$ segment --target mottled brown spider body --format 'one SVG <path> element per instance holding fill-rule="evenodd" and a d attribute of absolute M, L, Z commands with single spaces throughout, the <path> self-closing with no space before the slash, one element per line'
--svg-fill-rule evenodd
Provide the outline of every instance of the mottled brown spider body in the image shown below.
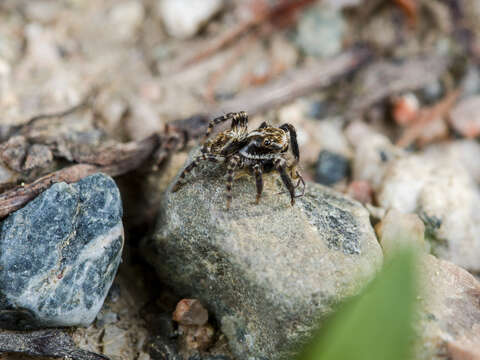
<path fill-rule="evenodd" d="M 263 183 L 262 174 L 277 170 L 289 192 L 293 206 L 295 197 L 302 196 L 305 184 L 296 167 L 299 161 L 299 150 L 297 142 L 295 128 L 289 124 L 285 124 L 279 127 L 272 127 L 263 122 L 258 129 L 248 132 L 248 116 L 244 111 L 236 113 L 230 113 L 212 120 L 209 125 L 205 136 L 207 140 L 215 125 L 230 120 L 232 121 L 231 128 L 220 133 L 212 139 L 205 141 L 201 150 L 202 154 L 196 157 L 182 172 L 172 191 L 177 191 L 184 183 L 185 176 L 189 173 L 202 161 L 225 162 L 227 166 L 227 210 L 230 206 L 232 197 L 231 191 L 234 173 L 239 170 L 246 170 L 255 177 L 257 190 L 256 202 L 258 205 L 263 189 Z M 295 195 L 295 190 L 302 183 L 303 189 L 301 195 Z M 298 179 L 297 185 L 293 186 L 292 179 Z M 289 148 L 293 156 L 293 161 L 289 155 Z"/>

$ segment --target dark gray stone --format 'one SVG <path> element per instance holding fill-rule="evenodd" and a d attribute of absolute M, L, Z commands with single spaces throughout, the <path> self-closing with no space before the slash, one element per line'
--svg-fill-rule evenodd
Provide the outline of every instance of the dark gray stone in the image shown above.
<path fill-rule="evenodd" d="M 233 354 L 240 360 L 281 359 L 293 359 L 294 345 L 310 332 L 315 321 L 330 312 L 334 304 L 355 293 L 378 269 L 382 261 L 382 254 L 369 220 L 369 214 L 360 204 L 317 184 L 307 184 L 305 197 L 297 198 L 295 205 L 291 206 L 288 194 L 277 194 L 285 190 L 277 174 L 265 174 L 264 179 L 264 193 L 259 205 L 255 205 L 255 181 L 249 176 L 238 179 L 233 183 L 233 201 L 229 211 L 225 211 L 225 166 L 218 164 L 208 165 L 189 178 L 189 182 L 176 193 L 167 192 L 158 220 L 154 236 L 143 245 L 144 253 L 157 270 L 160 277 L 182 297 L 198 299 L 209 309 L 228 341 Z"/>
<path fill-rule="evenodd" d="M 10 313 L 9 320 L 0 324 L 3 327 L 20 327 L 89 325 L 95 318 L 101 307 L 111 285 L 120 262 L 123 243 L 122 206 L 119 191 L 112 179 L 102 174 L 94 174 L 74 184 L 59 183 L 55 184 L 21 209 L 13 213 L 0 224 L 0 313 Z M 16 319 L 25 319 L 25 313 L 30 313 L 31 319 L 15 324 Z"/>
<path fill-rule="evenodd" d="M 316 167 L 315 181 L 323 185 L 332 185 L 345 178 L 349 176 L 350 170 L 350 164 L 348 159 L 342 155 L 328 151 L 329 150 L 322 150 L 319 155 L 317 162 Z"/>

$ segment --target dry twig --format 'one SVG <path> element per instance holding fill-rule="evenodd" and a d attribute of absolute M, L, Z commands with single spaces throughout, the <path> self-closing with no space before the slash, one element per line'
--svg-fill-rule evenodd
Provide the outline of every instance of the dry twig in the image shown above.
<path fill-rule="evenodd" d="M 416 119 L 412 121 L 413 125 L 407 128 L 401 137 L 397 142 L 396 145 L 400 147 L 406 147 L 411 144 L 420 136 L 427 126 L 432 124 L 435 121 L 446 121 L 446 117 L 458 98 L 460 91 L 457 89 L 448 94 L 438 103 L 430 107 L 421 109 Z"/>
<path fill-rule="evenodd" d="M 235 26 L 227 32 L 223 33 L 208 44 L 202 48 L 202 50 L 186 60 L 181 62 L 179 68 L 182 69 L 201 61 L 212 55 L 231 44 L 237 39 L 247 33 L 252 29 L 268 21 L 273 21 L 277 19 L 288 19 L 292 17 L 291 13 L 295 13 L 299 10 L 314 2 L 313 0 L 277 0 L 273 6 L 263 0 L 255 0 L 250 3 L 251 16 L 247 19 Z"/>
<path fill-rule="evenodd" d="M 224 102 L 219 105 L 219 109 L 223 111 L 237 111 L 241 109 L 246 111 L 251 115 L 270 109 L 293 100 L 298 97 L 305 95 L 319 89 L 330 85 L 335 81 L 344 76 L 356 70 L 367 62 L 371 55 L 370 51 L 365 48 L 355 48 L 337 56 L 315 64 L 310 66 L 304 66 L 286 73 L 275 81 L 259 87 L 246 91 L 233 99 Z M 213 112 L 213 116 L 220 114 Z"/>

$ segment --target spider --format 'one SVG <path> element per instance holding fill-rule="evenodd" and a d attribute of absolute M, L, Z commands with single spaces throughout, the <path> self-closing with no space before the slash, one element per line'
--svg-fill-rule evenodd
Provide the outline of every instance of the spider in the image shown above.
<path fill-rule="evenodd" d="M 299 150 L 295 128 L 290 124 L 286 123 L 277 128 L 270 126 L 264 121 L 256 130 L 248 132 L 248 115 L 243 111 L 225 114 L 210 121 L 200 155 L 194 158 L 192 162 L 183 170 L 173 187 L 172 192 L 179 190 L 185 183 L 185 177 L 203 161 L 222 162 L 227 164 L 226 188 L 227 210 L 229 209 L 232 199 L 232 185 L 235 171 L 246 170 L 255 177 L 257 194 L 255 204 L 259 203 L 263 189 L 263 183 L 262 174 L 277 171 L 290 194 L 291 203 L 293 207 L 296 197 L 304 196 L 305 182 L 296 168 L 299 161 Z M 219 133 L 215 138 L 208 139 L 215 125 L 231 120 L 231 129 Z M 286 154 L 290 147 L 294 158 L 290 163 Z M 295 190 L 301 183 L 303 188 L 299 195 L 295 195 Z M 299 179 L 296 185 L 292 184 L 292 179 Z"/>

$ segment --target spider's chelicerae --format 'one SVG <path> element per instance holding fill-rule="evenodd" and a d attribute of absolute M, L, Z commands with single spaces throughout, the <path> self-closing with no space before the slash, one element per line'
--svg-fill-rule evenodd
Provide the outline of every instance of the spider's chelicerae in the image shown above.
<path fill-rule="evenodd" d="M 246 170 L 255 177 L 257 193 L 256 198 L 256 204 L 258 204 L 263 190 L 263 183 L 262 174 L 274 171 L 278 172 L 290 195 L 292 206 L 296 198 L 303 195 L 305 187 L 305 182 L 296 168 L 299 161 L 299 149 L 297 141 L 295 128 L 290 124 L 284 124 L 279 127 L 273 127 L 264 122 L 257 129 L 248 132 L 248 115 L 243 111 L 220 116 L 210 121 L 205 137 L 205 141 L 201 150 L 201 155 L 195 157 L 191 163 L 183 170 L 173 188 L 173 192 L 177 191 L 185 182 L 185 178 L 201 161 L 224 162 L 227 166 L 226 193 L 227 201 L 227 209 L 229 209 L 232 198 L 232 185 L 235 172 L 241 170 Z M 231 129 L 219 133 L 214 139 L 207 140 L 214 126 L 231 119 Z M 299 195 L 295 195 L 295 190 L 301 183 L 303 188 Z M 293 155 L 293 160 L 288 154 L 290 148 Z M 296 185 L 292 184 L 292 179 L 298 180 Z"/>

